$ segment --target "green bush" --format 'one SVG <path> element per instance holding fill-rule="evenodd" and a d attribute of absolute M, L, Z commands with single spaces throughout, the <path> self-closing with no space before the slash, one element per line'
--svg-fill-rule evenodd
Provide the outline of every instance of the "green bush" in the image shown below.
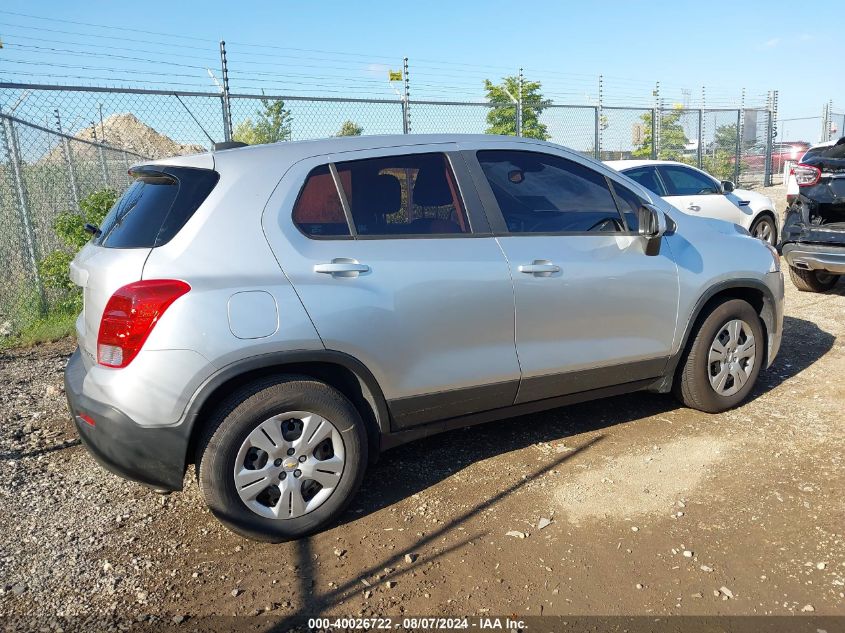
<path fill-rule="evenodd" d="M 50 253 L 39 262 L 39 272 L 45 287 L 62 291 L 72 296 L 63 297 L 64 308 L 71 309 L 77 305 L 81 306 L 80 294 L 69 277 L 69 265 L 76 254 L 88 241 L 91 236 L 84 228 L 86 222 L 99 226 L 117 199 L 119 194 L 110 188 L 93 192 L 80 202 L 80 213 L 66 212 L 59 214 L 54 223 L 55 233 L 66 248 Z M 69 304 L 65 303 L 69 299 Z"/>

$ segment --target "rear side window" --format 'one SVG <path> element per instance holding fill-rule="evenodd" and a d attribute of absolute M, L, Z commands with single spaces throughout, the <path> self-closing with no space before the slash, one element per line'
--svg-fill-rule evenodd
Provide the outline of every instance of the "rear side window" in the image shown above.
<path fill-rule="evenodd" d="M 654 168 L 648 167 L 640 167 L 623 171 L 624 175 L 630 178 L 642 186 L 660 196 L 665 196 L 666 192 Z"/>
<path fill-rule="evenodd" d="M 336 167 L 350 210 L 357 234 L 362 236 L 427 235 L 468 233 L 470 228 L 453 173 L 445 155 L 433 153 L 393 156 L 337 163 Z"/>
<path fill-rule="evenodd" d="M 93 240 L 99 246 L 114 248 L 151 248 L 166 244 L 178 233 L 213 189 L 219 178 L 219 173 L 210 170 L 168 166 L 164 168 L 139 168 L 130 173 L 136 178 L 132 184 L 109 211 L 100 228 L 101 233 Z"/>
<path fill-rule="evenodd" d="M 309 175 L 294 207 L 293 214 L 294 223 L 306 235 L 315 237 L 326 236 L 349 236 L 350 234 L 343 208 L 334 180 L 327 165 L 323 165 L 313 170 Z"/>
<path fill-rule="evenodd" d="M 477 157 L 489 183 L 510 233 L 555 233 L 616 232 L 625 230 L 623 223 L 607 181 L 603 175 L 581 164 L 556 156 L 532 152 L 504 150 L 478 151 Z"/>

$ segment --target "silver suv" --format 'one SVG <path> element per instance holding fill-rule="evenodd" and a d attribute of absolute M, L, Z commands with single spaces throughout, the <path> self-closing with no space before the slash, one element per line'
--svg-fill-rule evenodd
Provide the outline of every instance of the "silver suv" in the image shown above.
<path fill-rule="evenodd" d="M 620 173 L 564 148 L 535 140 L 490 136 L 421 135 L 348 138 L 258 146 L 158 161 L 131 169 L 134 182 L 71 265 L 71 278 L 84 289 L 84 310 L 77 322 L 79 346 L 65 369 L 66 390 L 75 424 L 88 449 L 106 468 L 161 490 L 180 490 L 188 464 L 195 464 L 199 485 L 212 512 L 231 529 L 250 538 L 279 542 L 315 531 L 333 521 L 353 498 L 367 466 L 382 450 L 437 432 L 636 390 L 673 391 L 688 407 L 716 413 L 740 404 L 778 351 L 782 331 L 783 280 L 776 251 L 733 223 L 687 216 Z"/>

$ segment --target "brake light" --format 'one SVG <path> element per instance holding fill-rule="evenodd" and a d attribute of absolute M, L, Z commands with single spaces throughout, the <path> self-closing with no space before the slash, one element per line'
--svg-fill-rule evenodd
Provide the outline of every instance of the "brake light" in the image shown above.
<path fill-rule="evenodd" d="M 126 285 L 118 289 L 107 302 L 99 328 L 97 344 L 97 360 L 99 364 L 110 367 L 119 368 L 126 367 L 138 353 L 161 316 L 172 303 L 190 290 L 190 286 L 181 280 L 145 280 Z"/>
<path fill-rule="evenodd" d="M 821 171 L 816 167 L 799 163 L 792 170 L 799 187 L 815 185 L 820 180 Z"/>

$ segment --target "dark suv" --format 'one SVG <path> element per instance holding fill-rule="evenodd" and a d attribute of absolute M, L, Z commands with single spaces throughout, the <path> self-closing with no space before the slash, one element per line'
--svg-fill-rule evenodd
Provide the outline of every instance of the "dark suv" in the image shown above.
<path fill-rule="evenodd" d="M 793 171 L 800 192 L 791 202 L 785 214 L 781 238 L 781 251 L 788 264 L 792 281 L 799 290 L 813 292 L 823 292 L 832 288 L 845 271 L 845 136 L 834 144 L 815 147 L 807 152 Z"/>

